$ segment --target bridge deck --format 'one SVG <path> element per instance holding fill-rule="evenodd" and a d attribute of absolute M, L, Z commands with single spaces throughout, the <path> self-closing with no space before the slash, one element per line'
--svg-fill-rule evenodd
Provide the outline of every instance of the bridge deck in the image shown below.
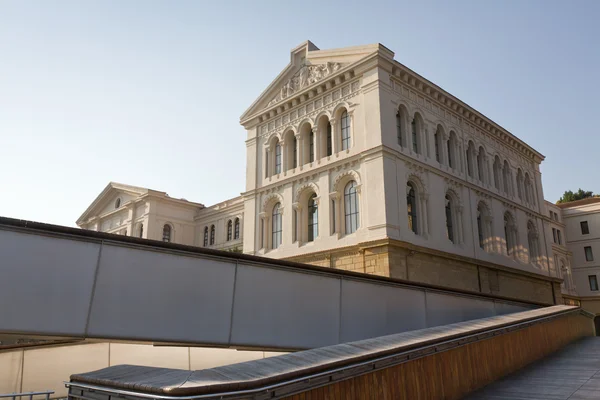
<path fill-rule="evenodd" d="M 600 399 L 600 337 L 587 337 L 569 345 L 553 354 L 472 394 L 466 400 L 480 400 L 484 399 L 497 400 L 577 400 Z"/>

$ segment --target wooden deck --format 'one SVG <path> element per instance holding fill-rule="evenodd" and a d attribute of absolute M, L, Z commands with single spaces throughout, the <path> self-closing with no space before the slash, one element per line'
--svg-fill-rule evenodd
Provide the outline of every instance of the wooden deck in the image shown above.
<path fill-rule="evenodd" d="M 600 399 L 600 337 L 586 337 L 541 360 L 530 365 L 468 396 L 465 400 L 577 400 Z"/>

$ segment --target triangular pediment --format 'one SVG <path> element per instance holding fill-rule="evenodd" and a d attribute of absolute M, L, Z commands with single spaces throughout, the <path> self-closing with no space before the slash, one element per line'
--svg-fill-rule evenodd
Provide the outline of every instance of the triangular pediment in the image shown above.
<path fill-rule="evenodd" d="M 311 41 L 306 41 L 291 51 L 291 58 L 290 62 L 241 117 L 242 122 L 265 110 L 283 103 L 296 95 L 345 69 L 360 60 L 378 51 L 382 46 L 378 44 L 327 50 L 320 50 Z"/>
<path fill-rule="evenodd" d="M 121 206 L 131 200 L 136 198 L 144 194 L 148 193 L 149 189 L 145 188 L 122 184 L 114 182 L 110 182 L 100 194 L 95 199 L 77 221 L 78 226 L 91 218 L 104 214 L 115 209 L 115 203 L 118 198 Z"/>

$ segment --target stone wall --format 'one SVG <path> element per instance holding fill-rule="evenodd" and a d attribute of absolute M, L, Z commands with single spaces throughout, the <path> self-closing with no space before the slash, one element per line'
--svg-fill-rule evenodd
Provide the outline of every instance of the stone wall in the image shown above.
<path fill-rule="evenodd" d="M 545 276 L 529 274 L 515 269 L 509 269 L 503 266 L 479 265 L 472 260 L 443 253 L 397 241 L 385 240 L 374 243 L 365 243 L 361 245 L 289 258 L 289 260 L 324 267 L 329 267 L 343 270 L 377 275 L 473 292 L 485 293 L 520 300 L 549 304 L 563 304 L 559 282 L 555 282 Z"/>

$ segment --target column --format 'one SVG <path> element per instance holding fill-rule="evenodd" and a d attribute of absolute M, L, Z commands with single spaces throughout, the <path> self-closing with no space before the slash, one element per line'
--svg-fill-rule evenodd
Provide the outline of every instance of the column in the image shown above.
<path fill-rule="evenodd" d="M 313 144 L 315 148 L 314 149 L 315 161 L 319 161 L 321 157 L 321 150 L 322 150 L 320 145 L 321 143 L 320 131 L 318 127 L 316 126 L 315 126 L 311 129 L 314 134 L 314 139 Z"/>
<path fill-rule="evenodd" d="M 287 168 L 287 148 L 285 144 L 285 141 L 283 139 L 278 143 L 280 144 L 281 154 L 281 168 L 280 170 L 283 175 L 285 175 Z"/>
<path fill-rule="evenodd" d="M 341 143 L 338 142 L 338 128 L 337 119 L 333 118 L 329 120 L 332 128 L 332 155 L 335 155 L 340 149 Z"/>
<path fill-rule="evenodd" d="M 302 170 L 304 164 L 303 143 L 303 138 L 301 134 L 296 134 L 297 154 L 297 165 L 300 170 Z"/>

